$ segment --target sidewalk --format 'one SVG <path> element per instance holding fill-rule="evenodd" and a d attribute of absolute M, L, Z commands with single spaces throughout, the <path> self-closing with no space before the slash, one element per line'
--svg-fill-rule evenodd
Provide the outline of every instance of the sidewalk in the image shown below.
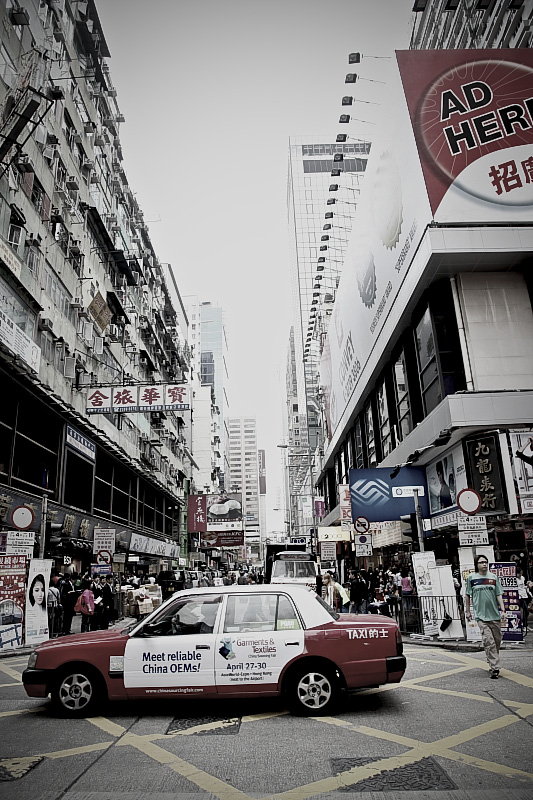
<path fill-rule="evenodd" d="M 24 655 L 28 655 L 35 649 L 34 644 L 17 648 L 9 649 L 5 651 L 0 651 L 0 659 Z M 121 628 L 139 620 L 133 617 L 124 617 L 112 623 L 108 626 L 112 629 L 116 627 Z M 81 633 L 81 623 L 82 621 L 81 614 L 76 614 L 73 618 L 71 628 L 73 634 L 77 634 Z M 57 641 L 61 641 L 62 637 L 57 637 Z"/>

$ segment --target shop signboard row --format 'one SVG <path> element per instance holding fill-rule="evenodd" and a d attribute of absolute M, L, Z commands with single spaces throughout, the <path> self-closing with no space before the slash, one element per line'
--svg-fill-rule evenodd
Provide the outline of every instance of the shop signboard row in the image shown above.
<path fill-rule="evenodd" d="M 145 386 L 136 385 L 93 388 L 88 394 L 86 410 L 87 414 L 130 413 L 184 410 L 190 409 L 190 387 L 185 384 L 154 384 Z"/>

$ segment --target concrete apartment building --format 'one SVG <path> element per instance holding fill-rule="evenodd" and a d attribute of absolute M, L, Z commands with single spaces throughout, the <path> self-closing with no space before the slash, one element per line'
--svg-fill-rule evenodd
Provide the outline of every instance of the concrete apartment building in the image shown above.
<path fill-rule="evenodd" d="M 33 510 L 32 530 L 41 535 L 41 549 L 62 571 L 67 555 L 76 571 L 86 569 L 91 560 L 93 531 L 96 526 L 116 529 L 117 548 L 135 555 L 144 571 L 189 558 L 186 513 L 188 487 L 191 476 L 190 419 L 187 378 L 189 368 L 188 321 L 170 265 L 161 264 L 153 247 L 141 207 L 128 182 L 119 133 L 124 121 L 110 73 L 108 46 L 93 0 L 19 3 L 0 1 L 2 35 L 0 85 L 0 370 L 4 398 L 0 412 L 0 473 L 3 531 L 12 527 L 12 509 L 23 504 Z M 44 544 L 43 496 L 48 500 L 48 519 L 54 531 Z M 182 399 L 170 404 L 161 394 L 165 386 L 176 386 Z"/>
<path fill-rule="evenodd" d="M 255 417 L 231 417 L 228 421 L 229 434 L 228 449 L 231 479 L 230 491 L 242 493 L 243 512 L 245 524 L 245 545 L 248 551 L 247 555 L 253 561 L 259 560 L 261 551 L 260 498 L 259 471 L 256 422 Z"/>

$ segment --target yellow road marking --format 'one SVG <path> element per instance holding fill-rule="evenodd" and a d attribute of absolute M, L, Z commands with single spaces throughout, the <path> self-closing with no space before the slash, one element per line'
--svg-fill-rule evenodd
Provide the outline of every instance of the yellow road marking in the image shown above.
<path fill-rule="evenodd" d="M 3 717 L 11 716 L 29 713 L 35 713 L 41 710 L 40 706 L 35 708 L 32 708 L 16 710 L 0 712 L 0 718 Z M 9 685 L 14 685 L 13 683 Z"/>
<path fill-rule="evenodd" d="M 222 800 L 252 800 L 247 794 L 219 779 L 201 770 L 172 753 L 157 745 L 133 734 L 128 734 L 117 743 L 117 747 L 128 745 L 137 749 L 160 764 L 164 764 L 178 774 L 207 792 L 209 792 Z"/>
<path fill-rule="evenodd" d="M 91 717 L 86 718 L 86 720 L 100 729 L 109 734 L 117 737 L 122 735 L 126 730 L 125 728 L 117 724 L 106 718 L 101 716 Z"/>
<path fill-rule="evenodd" d="M 8 683 L 0 684 L 0 688 L 3 688 L 11 686 L 16 686 L 20 688 L 20 682 L 15 682 L 17 683 L 12 682 Z"/>
<path fill-rule="evenodd" d="M 107 749 L 113 745 L 115 741 L 110 741 L 108 742 L 102 742 L 53 752 L 43 753 L 40 755 L 43 757 L 53 759 L 57 759 L 86 753 L 95 752 Z"/>
<path fill-rule="evenodd" d="M 440 664 L 449 666 L 453 666 L 454 662 L 450 661 L 443 661 L 435 659 L 430 659 L 419 657 L 421 658 L 414 657 L 410 657 L 408 661 L 416 661 L 428 664 L 429 665 L 436 664 Z"/>
<path fill-rule="evenodd" d="M 526 703 L 518 701 L 504 701 L 504 705 L 511 708 L 515 708 L 517 714 L 523 718 L 533 715 L 533 703 Z"/>
<path fill-rule="evenodd" d="M 19 684 L 23 681 L 21 679 L 22 677 L 22 673 L 15 670 L 7 666 L 0 663 L 0 671 L 12 678 L 16 680 Z"/>
<path fill-rule="evenodd" d="M 408 687 L 414 690 L 430 693 L 452 696 L 459 698 L 472 699 L 481 702 L 489 703 L 490 704 L 494 702 L 492 698 L 486 695 L 480 695 L 462 692 L 459 692 L 432 687 L 427 687 L 419 684 Z"/>

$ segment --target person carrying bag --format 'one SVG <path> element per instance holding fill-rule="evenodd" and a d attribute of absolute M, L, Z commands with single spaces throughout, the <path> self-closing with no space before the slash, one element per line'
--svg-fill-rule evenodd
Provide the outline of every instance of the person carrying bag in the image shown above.
<path fill-rule="evenodd" d="M 90 632 L 91 620 L 94 614 L 95 606 L 94 595 L 92 591 L 92 585 L 90 581 L 84 581 L 82 585 L 82 592 L 77 601 L 74 610 L 82 615 L 81 632 Z"/>

